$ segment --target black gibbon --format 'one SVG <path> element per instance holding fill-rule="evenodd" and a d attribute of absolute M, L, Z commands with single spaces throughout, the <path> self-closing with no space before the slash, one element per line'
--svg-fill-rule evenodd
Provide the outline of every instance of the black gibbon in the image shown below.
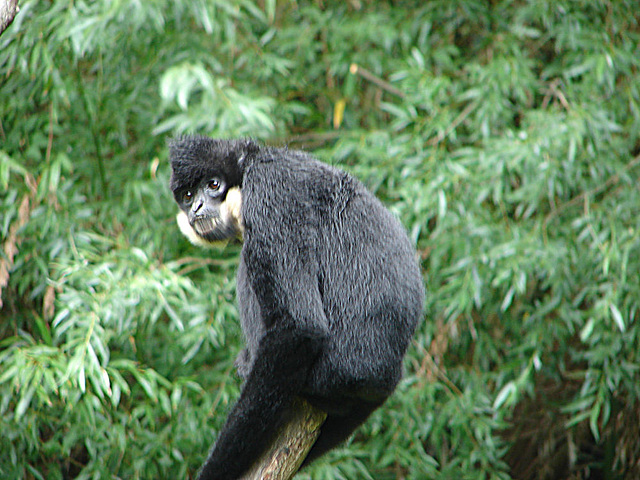
<path fill-rule="evenodd" d="M 172 169 L 171 188 L 179 206 L 178 227 L 196 245 L 207 246 L 238 235 L 244 240 L 237 275 L 237 298 L 246 347 L 235 362 L 240 376 L 244 379 L 241 395 L 233 407 L 200 474 L 200 480 L 233 480 L 245 473 L 269 445 L 294 397 L 300 397 L 328 414 L 318 438 L 305 460 L 306 465 L 345 439 L 390 396 L 401 377 L 403 357 L 423 311 L 424 289 L 416 254 L 401 224 L 357 179 L 302 152 L 263 146 L 251 140 L 216 140 L 201 136 L 181 136 L 169 142 Z"/>

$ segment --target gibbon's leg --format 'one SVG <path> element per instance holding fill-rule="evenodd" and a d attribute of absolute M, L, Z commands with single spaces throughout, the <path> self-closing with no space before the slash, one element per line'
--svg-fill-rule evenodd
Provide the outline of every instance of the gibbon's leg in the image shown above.
<path fill-rule="evenodd" d="M 266 334 L 261 341 L 257 354 L 257 359 L 244 385 L 239 399 L 229 414 L 214 446 L 199 475 L 199 480 L 235 480 L 248 470 L 252 464 L 269 445 L 291 406 L 295 394 L 301 389 L 303 380 L 322 346 L 322 338 L 313 332 L 296 329 L 274 329 Z"/>

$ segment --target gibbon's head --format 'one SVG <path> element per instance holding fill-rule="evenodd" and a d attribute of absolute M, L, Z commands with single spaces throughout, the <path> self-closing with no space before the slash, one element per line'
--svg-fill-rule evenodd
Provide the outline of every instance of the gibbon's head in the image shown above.
<path fill-rule="evenodd" d="M 170 186 L 180 210 L 177 220 L 181 232 L 195 245 L 207 247 L 242 234 L 243 226 L 241 215 L 241 191 L 244 163 L 247 156 L 254 153 L 259 147 L 251 140 L 216 140 L 202 136 L 181 136 L 169 141 L 169 147 L 172 170 Z"/>

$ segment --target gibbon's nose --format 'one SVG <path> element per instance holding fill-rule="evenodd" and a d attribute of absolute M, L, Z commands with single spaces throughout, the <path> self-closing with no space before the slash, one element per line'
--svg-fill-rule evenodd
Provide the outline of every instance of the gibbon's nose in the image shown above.
<path fill-rule="evenodd" d="M 197 195 L 191 207 L 191 211 L 192 215 L 196 215 L 196 216 L 200 215 L 199 211 L 201 210 L 204 205 L 204 203 L 203 198 L 199 195 Z"/>

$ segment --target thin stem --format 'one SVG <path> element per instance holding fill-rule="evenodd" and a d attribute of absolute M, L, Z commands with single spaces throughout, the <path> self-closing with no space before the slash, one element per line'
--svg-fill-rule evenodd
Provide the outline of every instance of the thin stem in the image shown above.
<path fill-rule="evenodd" d="M 95 118 L 93 118 L 84 86 L 84 81 L 81 75 L 79 64 L 76 64 L 76 70 L 77 82 L 80 95 L 89 125 L 95 150 L 96 157 L 98 164 L 98 170 L 102 191 L 106 193 L 107 187 L 106 175 L 102 151 L 101 144 L 96 125 Z"/>

